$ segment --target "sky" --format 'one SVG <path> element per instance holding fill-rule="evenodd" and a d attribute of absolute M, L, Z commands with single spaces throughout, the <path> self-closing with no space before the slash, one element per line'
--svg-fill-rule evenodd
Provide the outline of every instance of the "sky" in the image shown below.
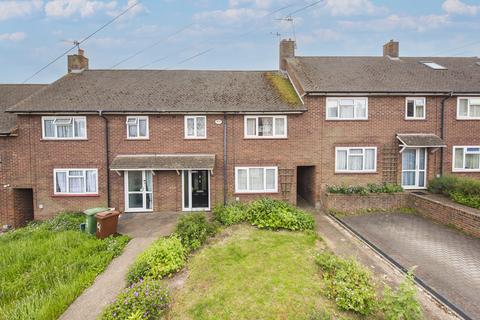
<path fill-rule="evenodd" d="M 357 56 L 382 55 L 382 45 L 391 39 L 400 41 L 400 56 L 480 56 L 480 0 L 409 0 L 397 1 L 361 0 L 138 0 L 112 0 L 22 0 L 18 1 L 0 0 L 0 83 L 22 83 L 44 66 L 73 46 L 73 41 L 80 41 L 129 7 L 136 5 L 117 20 L 80 45 L 89 59 L 90 69 L 140 69 L 278 70 L 278 44 L 280 38 L 294 38 L 297 42 L 297 55 L 304 56 L 336 55 Z M 51 83 L 67 72 L 67 59 L 66 55 L 27 81 L 27 83 Z"/>

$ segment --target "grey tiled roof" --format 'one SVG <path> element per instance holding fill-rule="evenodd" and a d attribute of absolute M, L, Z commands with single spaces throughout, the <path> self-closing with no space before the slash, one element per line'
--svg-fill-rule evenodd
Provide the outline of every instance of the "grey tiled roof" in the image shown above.
<path fill-rule="evenodd" d="M 119 155 L 114 158 L 110 167 L 111 170 L 147 169 L 156 170 L 171 170 L 194 169 L 213 169 L 215 162 L 215 154 L 151 154 L 149 155 Z"/>
<path fill-rule="evenodd" d="M 400 57 L 397 61 L 386 57 L 322 57 L 296 57 L 287 59 L 290 68 L 298 79 L 306 92 L 333 93 L 349 92 L 354 93 L 396 93 L 443 93 L 447 92 L 470 93 L 480 93 L 480 58 L 476 57 Z M 420 61 L 432 61 L 446 67 L 448 70 L 434 70 L 424 65 Z"/>
<path fill-rule="evenodd" d="M 205 71 L 183 70 L 87 70 L 79 74 L 68 74 L 52 84 L 45 90 L 11 108 L 12 112 L 61 112 L 65 111 L 94 112 L 101 110 L 108 112 L 247 112 L 280 112 L 305 111 L 303 104 L 291 105 L 283 101 L 278 92 L 265 77 L 265 71 Z"/>
<path fill-rule="evenodd" d="M 446 145 L 444 141 L 441 138 L 434 134 L 397 134 L 397 138 L 404 146 L 419 147 L 445 147 Z"/>
<path fill-rule="evenodd" d="M 13 114 L 7 113 L 5 111 L 7 108 L 15 104 L 36 92 L 41 89 L 47 85 L 25 84 L 0 84 L 0 134 L 8 134 L 15 128 L 17 116 Z"/>

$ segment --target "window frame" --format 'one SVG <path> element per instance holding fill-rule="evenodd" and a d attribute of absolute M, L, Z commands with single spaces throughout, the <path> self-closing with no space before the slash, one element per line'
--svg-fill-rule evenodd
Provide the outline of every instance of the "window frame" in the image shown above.
<path fill-rule="evenodd" d="M 130 140 L 144 140 L 149 139 L 149 116 L 126 116 L 126 122 L 125 120 L 127 135 L 127 139 Z M 128 124 L 129 119 L 136 119 L 137 123 L 136 122 L 137 130 L 137 136 L 132 138 L 129 134 L 129 122 Z M 146 120 L 146 136 L 139 136 L 140 130 L 139 120 Z"/>
<path fill-rule="evenodd" d="M 184 139 L 197 139 L 195 140 L 202 139 L 207 139 L 207 116 L 205 115 L 185 115 L 184 118 Z M 203 136 L 198 136 L 197 133 L 197 119 L 199 118 L 204 118 L 205 120 L 205 135 Z M 188 119 L 190 119 L 191 118 L 195 119 L 194 120 L 194 136 L 189 136 L 188 133 Z"/>
<path fill-rule="evenodd" d="M 377 171 L 377 157 L 378 159 L 377 151 L 377 147 L 375 146 L 357 146 L 359 147 L 354 146 L 352 147 L 335 147 L 335 173 L 376 173 Z M 350 149 L 362 149 L 363 167 L 364 169 L 365 167 L 365 161 L 366 159 L 365 154 L 365 150 L 368 149 L 373 149 L 374 151 L 374 167 L 375 168 L 366 170 L 367 169 L 359 170 L 349 170 L 348 167 L 348 161 L 350 153 Z M 337 168 L 338 160 L 338 151 L 342 151 L 341 150 L 347 151 L 347 169 L 345 170 L 340 170 Z"/>
<path fill-rule="evenodd" d="M 325 119 L 330 121 L 365 121 L 369 120 L 369 114 L 368 97 L 360 97 L 356 96 L 358 97 L 327 97 L 325 101 Z M 340 118 L 340 107 L 337 103 L 337 112 L 338 116 L 337 117 L 333 117 L 329 116 L 328 110 L 328 106 L 329 102 L 333 100 L 337 101 L 342 100 L 354 100 L 354 117 L 352 118 Z M 355 100 L 365 100 L 365 105 L 366 109 L 364 118 L 361 118 L 355 117 L 356 112 L 355 111 Z"/>
<path fill-rule="evenodd" d="M 480 148 L 480 144 L 476 146 L 453 146 L 452 151 L 452 172 L 480 172 L 480 167 L 477 169 L 465 169 L 465 161 L 466 149 L 469 148 Z M 455 153 L 456 149 L 463 149 L 463 155 L 462 168 L 456 168 L 455 165 Z M 477 153 L 473 153 L 471 154 L 475 154 Z"/>
<path fill-rule="evenodd" d="M 247 139 L 284 139 L 288 138 L 288 119 L 287 115 L 244 115 L 244 138 Z M 273 136 L 258 136 L 258 126 L 259 118 L 263 118 L 265 117 L 271 117 L 273 126 L 272 131 L 273 129 Z M 276 135 L 276 128 L 275 121 L 277 119 L 284 119 L 284 135 Z M 249 135 L 248 132 L 247 123 L 248 119 L 255 119 L 255 125 L 256 135 Z"/>
<path fill-rule="evenodd" d="M 278 193 L 278 187 L 279 183 L 278 178 L 278 166 L 239 166 L 235 168 L 235 194 L 255 194 L 274 193 Z M 264 181 L 264 186 L 263 190 L 249 190 L 250 169 L 263 169 Z M 266 189 L 266 171 L 269 169 L 275 169 L 275 189 Z M 238 184 L 238 170 L 247 170 L 247 190 L 240 190 Z"/>
<path fill-rule="evenodd" d="M 93 196 L 99 194 L 99 190 L 98 179 L 99 181 L 98 172 L 98 168 L 55 168 L 53 171 L 53 179 L 54 195 L 65 196 Z M 84 180 L 84 191 L 79 193 L 77 192 L 70 192 L 69 181 L 70 176 L 68 171 L 82 171 L 83 175 L 82 176 Z M 86 183 L 86 171 L 94 171 L 96 176 L 96 192 L 87 192 L 86 189 L 87 184 Z M 56 177 L 58 172 L 66 172 L 66 182 L 67 192 L 57 192 L 57 181 Z"/>
<path fill-rule="evenodd" d="M 42 140 L 87 140 L 88 138 L 87 127 L 87 117 L 85 116 L 43 116 L 41 117 L 42 133 Z M 85 124 L 85 136 L 83 137 L 74 137 L 76 136 L 68 137 L 57 137 L 57 130 L 54 122 L 55 130 L 54 129 L 55 134 L 55 137 L 46 137 L 45 134 L 46 133 L 45 122 L 47 120 L 52 120 L 54 121 L 62 118 L 70 118 L 72 123 L 72 129 L 74 133 L 75 131 L 75 120 L 78 119 L 83 119 Z"/>
<path fill-rule="evenodd" d="M 426 97 L 406 97 L 405 100 L 405 120 L 426 120 Z M 414 115 L 413 117 L 409 117 L 408 114 L 408 102 L 409 100 L 413 100 L 414 102 L 414 113 L 415 115 L 416 107 L 416 100 L 421 100 L 419 99 L 423 100 L 423 117 L 418 117 Z"/>
<path fill-rule="evenodd" d="M 470 112 L 470 100 L 473 99 L 480 99 L 480 97 L 476 96 L 472 97 L 473 96 L 467 97 L 463 96 L 461 97 L 457 97 L 456 120 L 480 120 L 480 116 L 478 117 L 473 117 L 469 116 Z M 467 116 L 461 116 L 460 113 L 460 100 L 464 100 L 462 99 L 467 99 L 468 103 L 467 108 Z"/>

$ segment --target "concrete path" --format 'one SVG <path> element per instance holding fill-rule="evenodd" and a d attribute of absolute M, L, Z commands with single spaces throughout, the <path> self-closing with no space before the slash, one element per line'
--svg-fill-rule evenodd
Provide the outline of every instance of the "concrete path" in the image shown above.
<path fill-rule="evenodd" d="M 317 231 L 326 243 L 329 248 L 336 254 L 345 258 L 353 257 L 362 264 L 371 270 L 374 275 L 377 282 L 387 284 L 391 286 L 396 286 L 404 279 L 404 275 L 395 268 L 369 247 L 355 237 L 348 231 L 342 227 L 329 216 L 322 214 L 316 214 L 317 226 Z M 422 290 L 419 290 L 417 296 L 423 308 L 425 319 L 458 320 L 458 317 L 452 314 L 441 305 L 434 300 L 431 296 Z"/>
<path fill-rule="evenodd" d="M 134 261 L 138 254 L 142 252 L 155 240 L 162 236 L 168 235 L 172 232 L 180 213 L 136 213 L 122 215 L 119 222 L 118 232 L 122 234 L 129 235 L 132 239 L 125 248 L 123 254 L 113 260 L 104 272 L 98 276 L 92 286 L 85 290 L 69 307 L 60 318 L 66 320 L 95 320 L 105 307 L 112 302 L 115 298 L 126 286 L 125 278 L 129 267 Z"/>
<path fill-rule="evenodd" d="M 461 309 L 473 319 L 480 319 L 480 239 L 468 236 L 460 232 L 416 215 L 400 213 L 377 213 L 364 215 L 343 217 L 341 219 L 360 234 L 394 259 L 404 267 L 409 268 L 416 266 L 415 274 L 421 279 Z"/>

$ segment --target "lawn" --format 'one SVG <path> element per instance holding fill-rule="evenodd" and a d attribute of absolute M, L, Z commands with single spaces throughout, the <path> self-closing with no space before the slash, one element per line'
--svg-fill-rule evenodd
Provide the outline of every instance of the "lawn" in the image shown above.
<path fill-rule="evenodd" d="M 244 225 L 237 225 L 226 229 L 209 244 L 193 255 L 188 264 L 188 277 L 184 286 L 173 294 L 171 307 L 168 312 L 166 319 L 322 319 L 319 315 L 324 312 L 351 317 L 351 313 L 342 313 L 337 311 L 334 303 L 322 294 L 322 279 L 315 258 L 319 243 L 314 234 L 297 232 L 261 230 Z"/>
<path fill-rule="evenodd" d="M 82 291 L 91 285 L 98 274 L 102 272 L 112 259 L 120 253 L 128 241 L 127 237 L 122 236 L 100 240 L 94 237 L 78 231 L 78 224 L 85 218 L 75 215 L 63 215 L 45 223 L 29 226 L 0 236 L 0 319 L 57 319 Z"/>

